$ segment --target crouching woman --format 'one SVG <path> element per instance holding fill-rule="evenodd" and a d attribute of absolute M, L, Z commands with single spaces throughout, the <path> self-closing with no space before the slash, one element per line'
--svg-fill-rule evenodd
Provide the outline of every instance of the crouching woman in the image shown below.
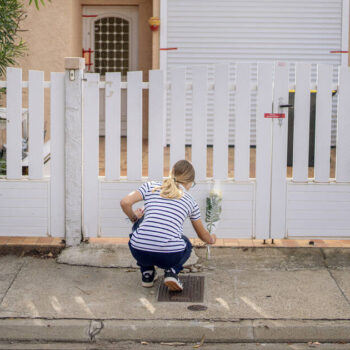
<path fill-rule="evenodd" d="M 215 234 L 210 235 L 202 223 L 198 205 L 188 191 L 195 185 L 195 171 L 191 163 L 185 160 L 180 160 L 173 167 L 169 177 L 162 182 L 153 181 L 145 183 L 139 188 L 122 199 L 120 204 L 124 212 L 134 224 L 129 243 L 130 251 L 140 267 L 142 276 L 142 286 L 147 287 L 152 287 L 157 277 L 155 266 L 164 269 L 164 282 L 170 291 L 182 291 L 183 287 L 178 277 L 178 273 L 182 270 L 184 264 L 190 256 L 192 248 L 190 241 L 183 233 L 183 223 L 188 216 L 198 236 L 206 244 L 213 244 L 217 241 Z M 131 206 L 144 199 L 144 209 L 133 210 Z"/>

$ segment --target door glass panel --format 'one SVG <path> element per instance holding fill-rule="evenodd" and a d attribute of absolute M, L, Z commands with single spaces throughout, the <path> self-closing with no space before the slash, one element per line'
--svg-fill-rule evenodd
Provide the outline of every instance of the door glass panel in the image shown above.
<path fill-rule="evenodd" d="M 129 22 L 123 18 L 113 17 L 106 17 L 96 21 L 94 26 L 95 30 L 94 36 L 95 42 L 95 72 L 103 75 L 107 72 L 120 72 L 124 77 L 129 69 Z"/>

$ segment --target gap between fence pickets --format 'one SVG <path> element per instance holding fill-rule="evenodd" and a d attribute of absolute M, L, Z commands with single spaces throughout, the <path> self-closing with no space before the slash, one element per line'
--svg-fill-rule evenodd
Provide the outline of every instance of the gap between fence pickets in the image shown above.
<path fill-rule="evenodd" d="M 99 175 L 98 177 L 99 181 L 109 183 L 135 183 L 146 182 L 152 180 L 152 178 L 148 176 L 143 176 L 138 180 L 129 180 L 127 176 L 122 176 L 117 180 L 107 180 L 105 176 L 103 176 Z M 249 178 L 249 180 L 243 181 L 239 180 L 238 182 L 234 177 L 228 177 L 228 178 L 220 180 L 220 183 L 227 183 L 244 184 L 248 184 L 255 183 L 256 178 Z M 216 178 L 210 177 L 205 178 L 207 179 L 201 180 L 196 180 L 196 184 L 213 184 L 217 182 Z M 163 176 L 162 179 L 164 179 L 168 178 L 167 176 Z M 288 180 L 292 180 L 292 178 L 285 178 Z"/>
<path fill-rule="evenodd" d="M 106 89 L 106 82 L 100 80 L 99 85 L 99 89 Z M 215 83 L 208 83 L 208 91 L 212 91 L 215 90 Z M 250 84 L 250 91 L 257 91 L 257 83 L 252 83 L 254 84 Z M 46 88 L 51 88 L 51 81 L 44 81 L 43 85 L 45 89 Z M 120 89 L 128 89 L 128 82 L 121 82 Z M 193 86 L 193 83 L 186 83 L 185 86 L 186 90 L 192 90 Z M 7 88 L 7 81 L 0 81 L 0 88 Z M 142 89 L 149 89 L 149 82 L 142 82 Z M 229 91 L 236 91 L 236 84 L 229 84 Z M 310 90 L 317 90 L 317 84 L 313 82 L 310 86 Z M 291 83 L 289 86 L 289 90 L 295 90 L 297 84 Z M 22 88 L 28 88 L 28 81 L 22 81 Z M 332 90 L 338 90 L 339 84 L 332 84 Z M 167 82 L 166 86 L 167 90 L 171 90 L 171 84 Z"/>

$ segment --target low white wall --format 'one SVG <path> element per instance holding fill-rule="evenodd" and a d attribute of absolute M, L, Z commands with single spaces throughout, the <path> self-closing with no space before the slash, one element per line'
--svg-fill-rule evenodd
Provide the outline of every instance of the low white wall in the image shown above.
<path fill-rule="evenodd" d="M 28 180 L 0 180 L 0 236 L 47 236 L 49 231 L 49 180 L 42 180 L 38 181 Z"/>
<path fill-rule="evenodd" d="M 287 186 L 286 221 L 286 231 L 289 238 L 307 237 L 350 238 L 350 184 L 334 183 L 319 184 L 315 183 L 295 183 L 288 180 Z M 50 184 L 49 179 L 41 180 L 8 180 L 0 179 L 0 236 L 48 236 L 50 229 Z M 241 183 L 227 181 L 220 184 L 223 196 L 221 221 L 218 232 L 220 238 L 252 238 L 254 234 L 255 182 Z M 121 198 L 138 188 L 144 182 L 128 181 L 109 182 L 100 177 L 99 184 L 99 202 L 97 208 L 99 214 L 100 237 L 127 237 L 131 230 L 131 224 L 122 211 L 119 204 Z M 209 181 L 197 184 L 190 192 L 197 201 L 200 207 L 203 221 L 205 219 L 205 200 L 210 191 L 212 185 Z M 189 220 L 187 220 L 184 229 L 185 234 L 190 237 L 196 237 Z M 144 204 L 140 202 L 136 207 L 140 207 Z"/>
<path fill-rule="evenodd" d="M 218 232 L 221 238 L 252 238 L 254 223 L 253 218 L 255 182 L 247 183 L 221 182 L 221 189 L 223 194 L 222 211 L 222 218 Z M 126 237 L 131 231 L 131 224 L 121 209 L 119 203 L 124 196 L 138 188 L 143 182 L 119 181 L 121 182 L 108 182 L 101 179 L 100 184 L 100 235 L 103 237 Z M 203 221 L 205 218 L 205 210 L 206 204 L 205 200 L 209 193 L 211 188 L 211 183 L 207 182 L 203 182 L 196 185 L 190 192 L 197 201 L 200 207 Z M 184 233 L 190 237 L 197 237 L 188 219 L 184 227 Z M 142 201 L 138 206 L 143 206 Z"/>
<path fill-rule="evenodd" d="M 315 183 L 311 183 L 303 184 L 288 182 L 287 187 L 286 222 L 288 237 L 327 237 L 331 238 L 344 237 L 350 238 L 350 184 L 332 183 L 319 184 Z"/>

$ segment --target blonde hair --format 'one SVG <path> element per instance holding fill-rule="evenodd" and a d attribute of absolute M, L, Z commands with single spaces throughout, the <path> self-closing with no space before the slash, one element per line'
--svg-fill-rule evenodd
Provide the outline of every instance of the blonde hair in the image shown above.
<path fill-rule="evenodd" d="M 153 192 L 159 190 L 161 191 L 160 194 L 161 197 L 171 199 L 180 199 L 183 195 L 183 191 L 179 186 L 179 184 L 186 184 L 194 181 L 195 177 L 195 171 L 192 165 L 189 161 L 185 160 L 181 160 L 176 162 L 173 167 L 170 173 L 169 178 L 164 179 L 162 185 L 153 189 Z"/>

